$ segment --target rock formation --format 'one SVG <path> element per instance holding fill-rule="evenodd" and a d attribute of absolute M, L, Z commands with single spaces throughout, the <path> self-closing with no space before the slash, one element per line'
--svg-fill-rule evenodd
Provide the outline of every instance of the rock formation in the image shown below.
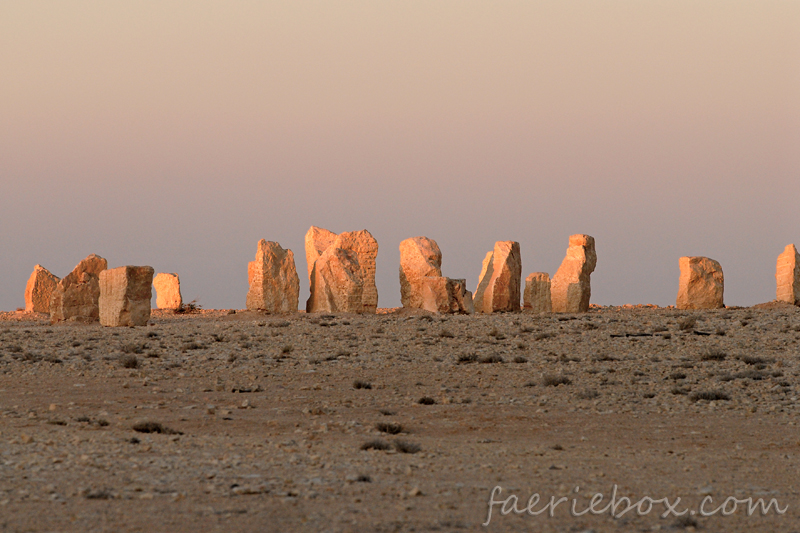
<path fill-rule="evenodd" d="M 547 273 L 538 272 L 530 274 L 526 279 L 523 300 L 523 309 L 537 313 L 547 313 L 552 312 L 551 289 L 551 281 Z"/>
<path fill-rule="evenodd" d="M 356 252 L 331 246 L 322 253 L 315 261 L 310 280 L 310 296 L 306 305 L 306 312 L 347 313 L 365 313 L 365 308 L 362 302 L 363 286 L 360 268 Z"/>
<path fill-rule="evenodd" d="M 501 312 L 505 311 L 515 312 L 520 310 L 521 259 L 519 243 L 514 241 L 497 241 L 492 252 L 488 252 L 483 262 L 478 285 L 473 298 L 475 311 L 484 313 Z"/>
<path fill-rule="evenodd" d="M 156 291 L 156 306 L 160 309 L 179 309 L 182 305 L 182 298 L 180 290 L 180 280 L 178 274 L 174 273 L 158 273 L 153 280 L 153 285 Z"/>
<path fill-rule="evenodd" d="M 786 246 L 784 252 L 780 254 L 777 260 L 776 276 L 777 288 L 777 300 L 790 303 L 794 305 L 800 306 L 800 255 L 796 249 L 794 243 Z"/>
<path fill-rule="evenodd" d="M 567 312 L 572 313 L 588 311 L 591 297 L 590 276 L 596 266 L 595 239 L 589 235 L 576 234 L 569 237 L 569 245 L 565 258 L 551 281 L 551 291 L 552 311 L 557 312 Z"/>
<path fill-rule="evenodd" d="M 354 253 L 359 266 L 359 274 L 362 284 L 362 305 L 366 313 L 375 313 L 377 308 L 378 294 L 375 279 L 376 260 L 378 252 L 378 244 L 375 238 L 366 230 L 344 232 L 338 235 L 322 228 L 312 226 L 306 234 L 305 241 L 306 255 L 310 282 L 315 263 L 324 252 L 331 248 L 340 248 Z"/>
<path fill-rule="evenodd" d="M 25 312 L 49 313 L 52 294 L 56 287 L 60 279 L 41 266 L 37 264 L 34 269 L 26 285 L 25 294 Z"/>
<path fill-rule="evenodd" d="M 99 307 L 99 318 L 101 325 L 113 327 L 124 326 L 142 326 L 147 325 L 151 312 L 152 285 L 154 272 L 154 268 L 147 266 L 125 266 L 116 268 L 104 270 L 99 273 L 99 283 L 100 291 L 98 303 Z"/>
<path fill-rule="evenodd" d="M 246 299 L 246 306 L 248 310 L 262 310 L 271 313 L 293 313 L 298 311 L 299 297 L 299 278 L 296 270 L 293 252 L 287 249 L 283 249 L 278 243 L 261 239 L 258 244 L 255 260 L 248 264 L 248 273 L 249 289 Z"/>
<path fill-rule="evenodd" d="M 95 321 L 99 320 L 99 311 L 98 302 L 100 293 L 99 282 L 99 274 L 107 268 L 107 261 L 103 258 L 92 253 L 77 265 L 69 275 L 59 281 L 52 295 L 50 305 L 50 318 L 52 323 L 66 320 Z"/>
<path fill-rule="evenodd" d="M 724 307 L 723 299 L 724 285 L 724 278 L 722 268 L 717 261 L 704 257 L 681 257 L 679 261 L 680 270 L 679 287 L 676 303 L 677 309 L 712 309 Z"/>
<path fill-rule="evenodd" d="M 399 274 L 401 290 L 401 303 L 404 308 L 423 309 L 423 291 L 424 277 L 442 277 L 441 268 L 442 254 L 436 242 L 426 237 L 414 237 L 402 241 L 399 246 L 400 254 L 400 265 Z"/>
<path fill-rule="evenodd" d="M 436 313 L 449 313 L 470 314 L 474 312 L 472 293 L 466 290 L 466 279 L 454 279 L 438 276 L 440 277 L 423 277 L 421 283 L 422 309 Z"/>

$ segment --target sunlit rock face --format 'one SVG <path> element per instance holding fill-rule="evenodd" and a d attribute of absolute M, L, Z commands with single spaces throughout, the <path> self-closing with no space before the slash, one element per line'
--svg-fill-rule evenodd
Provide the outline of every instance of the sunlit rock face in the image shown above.
<path fill-rule="evenodd" d="M 591 297 L 590 277 L 596 266 L 597 259 L 594 238 L 588 235 L 577 234 L 570 236 L 566 256 L 551 281 L 551 293 L 552 311 L 574 313 L 588 311 Z"/>
<path fill-rule="evenodd" d="M 523 310 L 530 311 L 536 313 L 548 313 L 552 311 L 551 290 L 551 281 L 548 273 L 539 272 L 529 274 L 525 281 L 525 287 L 523 297 Z"/>
<path fill-rule="evenodd" d="M 423 280 L 427 277 L 442 277 L 441 268 L 442 254 L 437 243 L 429 238 L 420 236 L 406 239 L 399 244 L 400 262 L 399 274 L 402 306 L 406 308 L 423 309 Z"/>
<path fill-rule="evenodd" d="M 337 248 L 353 252 L 359 268 L 358 275 L 361 280 L 362 291 L 361 298 L 362 312 L 375 313 L 377 308 L 378 300 L 378 293 L 375 281 L 376 261 L 378 250 L 377 240 L 366 230 L 344 232 L 338 235 L 323 228 L 312 226 L 307 233 L 305 239 L 305 245 L 309 276 L 310 283 L 315 263 L 325 251 L 331 248 Z"/>
<path fill-rule="evenodd" d="M 25 312 L 49 313 L 51 297 L 60 279 L 51 273 L 45 268 L 37 264 L 34 269 L 26 285 L 25 294 Z"/>
<path fill-rule="evenodd" d="M 514 312 L 520 310 L 521 261 L 520 246 L 518 242 L 512 241 L 497 241 L 492 252 L 487 253 L 483 261 L 478 286 L 474 294 L 474 307 L 476 312 L 488 313 L 497 312 Z"/>
<path fill-rule="evenodd" d="M 331 246 L 316 259 L 311 275 L 310 286 L 311 294 L 307 302 L 306 311 L 310 313 L 314 312 L 333 313 L 364 313 L 365 309 L 362 303 L 363 286 L 358 258 L 355 252 Z"/>
<path fill-rule="evenodd" d="M 474 311 L 472 293 L 466 290 L 466 279 L 454 279 L 441 277 L 422 277 L 421 282 L 422 309 L 436 313 L 470 314 Z"/>
<path fill-rule="evenodd" d="M 299 299 L 299 279 L 296 269 L 293 252 L 287 249 L 283 249 L 277 242 L 262 240 L 258 244 L 255 260 L 248 264 L 248 275 L 249 289 L 246 299 L 246 309 L 251 310 L 257 310 L 272 313 L 293 313 L 298 311 Z"/>
<path fill-rule="evenodd" d="M 99 275 L 99 287 L 100 291 L 98 301 L 100 325 L 111 327 L 130 326 L 142 326 L 147 325 L 151 312 L 152 285 L 154 273 L 154 269 L 149 266 L 124 266 L 118 268 L 103 270 Z"/>
<path fill-rule="evenodd" d="M 776 298 L 779 301 L 785 302 L 800 306 L 800 256 L 794 244 L 788 244 L 784 251 L 777 259 L 776 276 L 777 291 Z"/>
<path fill-rule="evenodd" d="M 52 295 L 50 305 L 50 318 L 52 323 L 68 320 L 89 322 L 99 320 L 99 307 L 98 302 L 100 293 L 99 280 L 99 273 L 107 269 L 107 261 L 103 258 L 92 253 L 77 265 L 69 275 L 59 281 Z"/>
<path fill-rule="evenodd" d="M 153 285 L 156 291 L 156 305 L 158 309 L 179 309 L 182 305 L 182 297 L 180 289 L 180 280 L 178 274 L 174 273 L 158 273 L 153 280 Z"/>
<path fill-rule="evenodd" d="M 724 277 L 720 263 L 706 257 L 695 256 L 691 257 L 680 257 L 679 262 L 680 269 L 679 288 L 676 303 L 677 309 L 714 309 L 724 307 L 723 295 L 724 291 Z"/>

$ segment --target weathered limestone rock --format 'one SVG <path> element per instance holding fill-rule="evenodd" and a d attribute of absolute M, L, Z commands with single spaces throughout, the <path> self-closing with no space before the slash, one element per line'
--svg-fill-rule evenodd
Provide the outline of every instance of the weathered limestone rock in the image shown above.
<path fill-rule="evenodd" d="M 551 291 L 552 311 L 557 312 L 567 312 L 572 313 L 588 311 L 591 297 L 590 276 L 596 266 L 595 239 L 589 235 L 576 234 L 569 237 L 569 245 L 565 258 L 551 281 Z"/>
<path fill-rule="evenodd" d="M 679 261 L 680 269 L 679 288 L 676 303 L 677 309 L 712 309 L 724 307 L 723 299 L 724 285 L 724 278 L 722 268 L 717 261 L 704 257 L 681 257 Z"/>
<path fill-rule="evenodd" d="M 178 274 L 174 273 L 158 273 L 153 280 L 153 285 L 156 291 L 156 304 L 158 309 L 179 309 L 182 305 L 182 298 L 180 290 L 180 280 Z"/>
<path fill-rule="evenodd" d="M 52 295 L 50 305 L 50 318 L 52 323 L 68 320 L 95 321 L 99 320 L 99 309 L 98 302 L 100 293 L 99 280 L 99 273 L 107 269 L 107 261 L 103 258 L 92 253 L 77 265 L 69 275 L 59 281 Z"/>
<path fill-rule="evenodd" d="M 50 305 L 52 294 L 56 287 L 60 279 L 41 266 L 37 264 L 34 269 L 26 285 L 25 294 L 25 312 L 49 313 Z"/>
<path fill-rule="evenodd" d="M 488 252 L 483 262 L 478 285 L 474 295 L 474 307 L 476 312 L 488 313 L 505 311 L 514 312 L 520 310 L 521 258 L 519 243 L 514 241 L 497 241 L 492 252 Z"/>
<path fill-rule="evenodd" d="M 316 260 L 311 274 L 310 287 L 311 294 L 306 305 L 306 312 L 349 313 L 363 313 L 365 309 L 362 303 L 363 286 L 360 266 L 355 252 L 331 246 L 322 253 Z"/>
<path fill-rule="evenodd" d="M 147 266 L 125 266 L 117 268 L 104 270 L 99 274 L 99 317 L 101 325 L 113 327 L 124 326 L 140 326 L 147 325 L 151 312 L 152 285 L 154 272 L 154 268 Z"/>
<path fill-rule="evenodd" d="M 526 279 L 523 299 L 524 309 L 537 313 L 547 313 L 552 312 L 551 289 L 551 281 L 548 273 L 536 272 L 529 275 Z"/>
<path fill-rule="evenodd" d="M 790 303 L 794 305 L 800 306 L 800 256 L 794 244 L 786 245 L 785 251 L 777 258 L 776 278 L 777 288 L 777 300 Z"/>
<path fill-rule="evenodd" d="M 246 299 L 246 307 L 250 310 L 262 310 L 271 313 L 293 313 L 298 311 L 299 297 L 299 279 L 296 270 L 293 252 L 287 249 L 283 249 L 278 243 L 261 239 L 258 244 L 255 261 L 248 263 L 248 271 L 249 289 Z"/>
<path fill-rule="evenodd" d="M 314 264 L 325 251 L 331 248 L 338 248 L 354 252 L 360 269 L 359 275 L 362 282 L 362 304 L 365 312 L 372 313 L 376 312 L 378 300 L 378 294 L 375 279 L 376 259 L 378 252 L 378 244 L 375 238 L 366 230 L 344 232 L 338 235 L 322 228 L 312 226 L 306 234 L 305 241 L 306 255 L 310 281 L 312 275 Z"/>
<path fill-rule="evenodd" d="M 466 290 L 466 279 L 454 279 L 441 277 L 423 277 L 421 281 L 422 291 L 422 309 L 436 313 L 451 313 L 470 314 L 474 312 L 472 293 Z"/>
<path fill-rule="evenodd" d="M 406 308 L 424 309 L 423 289 L 424 283 L 424 278 L 429 277 L 437 278 L 442 277 L 441 266 L 442 254 L 436 242 L 426 237 L 414 237 L 402 241 L 399 246 L 400 252 L 400 266 L 399 273 L 401 289 L 401 304 Z"/>

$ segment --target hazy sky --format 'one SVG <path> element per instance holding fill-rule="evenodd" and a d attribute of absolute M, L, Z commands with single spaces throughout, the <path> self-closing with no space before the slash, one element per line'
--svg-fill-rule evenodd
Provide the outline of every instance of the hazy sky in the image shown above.
<path fill-rule="evenodd" d="M 399 306 L 398 245 L 405 238 L 425 234 L 442 248 L 444 275 L 465 278 L 474 290 L 483 257 L 497 239 L 520 241 L 524 273 L 557 271 L 572 233 L 588 233 L 597 239 L 598 266 L 592 278 L 593 303 L 675 303 L 681 255 L 707 255 L 723 264 L 727 305 L 749 305 L 775 299 L 775 260 L 787 243 L 800 243 L 800 2 L 738 1 L 388 1 L 69 1 L 7 0 L 0 7 L 0 310 L 24 306 L 24 284 L 37 262 L 63 278 L 88 253 L 103 255 L 111 267 L 133 264 L 181 274 L 184 300 L 198 299 L 205 308 L 244 308 L 247 289 L 247 262 L 253 260 L 258 239 L 274 240 L 295 252 L 303 306 L 308 294 L 303 238 L 311 224 L 339 232 L 368 228 L 380 243 L 377 270 L 380 307 Z"/>

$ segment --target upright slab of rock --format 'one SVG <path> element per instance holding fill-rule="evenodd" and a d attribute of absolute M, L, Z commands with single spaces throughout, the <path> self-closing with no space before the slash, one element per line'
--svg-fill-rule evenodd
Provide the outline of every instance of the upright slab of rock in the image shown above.
<path fill-rule="evenodd" d="M 777 292 L 776 300 L 789 303 L 800 306 L 800 256 L 794 244 L 786 245 L 784 252 L 780 254 L 777 260 L 776 276 Z"/>
<path fill-rule="evenodd" d="M 376 260 L 378 252 L 378 244 L 375 238 L 366 230 L 344 232 L 338 235 L 323 228 L 312 226 L 307 233 L 305 239 L 306 255 L 310 282 L 315 263 L 327 249 L 337 248 L 353 252 L 359 267 L 359 276 L 362 283 L 362 300 L 363 312 L 372 313 L 376 312 L 378 300 L 378 294 L 375 280 Z"/>
<path fill-rule="evenodd" d="M 704 257 L 680 257 L 679 262 L 680 269 L 679 288 L 676 303 L 677 309 L 714 309 L 724 307 L 723 297 L 724 289 L 724 278 L 721 266 L 717 261 Z"/>
<path fill-rule="evenodd" d="M 497 241 L 492 252 L 488 252 L 483 262 L 478 285 L 473 298 L 475 311 L 484 313 L 501 312 L 516 312 L 520 310 L 521 258 L 519 243 L 514 241 Z"/>
<path fill-rule="evenodd" d="M 246 306 L 248 310 L 260 310 L 272 313 L 294 313 L 298 311 L 299 297 L 299 278 L 296 270 L 293 252 L 287 249 L 283 249 L 278 243 L 261 239 L 258 244 L 255 260 L 248 264 L 248 273 L 249 289 L 246 299 Z"/>
<path fill-rule="evenodd" d="M 99 307 L 98 302 L 100 293 L 99 280 L 99 273 L 107 269 L 107 261 L 103 258 L 92 253 L 77 265 L 69 275 L 59 281 L 52 295 L 50 305 L 50 318 L 52 323 L 68 320 L 85 321 L 97 321 L 99 317 Z"/>
<path fill-rule="evenodd" d="M 551 281 L 551 291 L 552 311 L 557 312 L 567 312 L 572 313 L 588 311 L 591 295 L 590 277 L 596 266 L 595 240 L 590 235 L 576 234 L 569 237 L 569 245 L 565 258 Z"/>
<path fill-rule="evenodd" d="M 156 305 L 158 309 L 170 309 L 174 310 L 182 307 L 182 297 L 180 289 L 180 280 L 178 274 L 174 273 L 158 273 L 153 280 L 153 285 L 156 291 Z"/>
<path fill-rule="evenodd" d="M 552 312 L 551 289 L 551 281 L 548 273 L 539 272 L 529 274 L 526 279 L 523 300 L 523 308 L 527 311 L 531 311 L 535 313 L 547 313 Z"/>
<path fill-rule="evenodd" d="M 400 265 L 399 274 L 401 289 L 401 302 L 404 308 L 421 309 L 437 313 L 471 313 L 474 311 L 472 293 L 466 289 L 466 280 L 443 277 L 441 271 L 442 254 L 436 242 L 426 237 L 413 237 L 400 242 Z"/>
<path fill-rule="evenodd" d="M 25 294 L 25 312 L 49 313 L 52 294 L 56 287 L 60 279 L 41 266 L 37 264 L 34 269 L 26 285 Z"/>
<path fill-rule="evenodd" d="M 118 268 L 103 270 L 99 275 L 99 317 L 101 325 L 110 327 L 129 326 L 142 326 L 147 325 L 151 312 L 151 303 L 154 269 L 149 266 L 124 266 Z"/>
<path fill-rule="evenodd" d="M 310 280 L 310 296 L 306 305 L 306 312 L 343 313 L 362 313 L 366 311 L 362 303 L 363 285 L 359 263 L 355 252 L 331 246 L 322 253 L 315 261 Z"/>

